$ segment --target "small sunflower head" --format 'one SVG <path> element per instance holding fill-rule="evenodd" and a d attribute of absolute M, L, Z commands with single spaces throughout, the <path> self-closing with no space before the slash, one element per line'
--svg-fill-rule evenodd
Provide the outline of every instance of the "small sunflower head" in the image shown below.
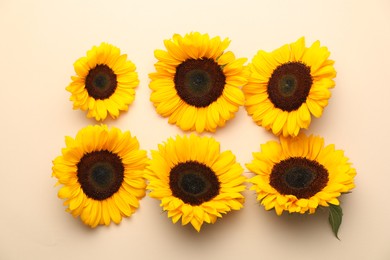
<path fill-rule="evenodd" d="M 196 32 L 182 36 L 175 34 L 172 39 L 163 41 L 167 50 L 155 50 L 155 56 L 158 60 L 155 66 L 156 72 L 150 74 L 150 87 L 152 91 L 150 99 L 153 103 L 158 113 L 164 117 L 169 117 L 168 122 L 179 126 L 182 130 L 189 131 L 195 130 L 200 133 L 204 131 L 216 132 L 217 127 L 224 126 L 227 121 L 233 118 L 239 107 L 244 104 L 244 96 L 240 88 L 247 82 L 248 72 L 244 66 L 245 59 L 236 59 L 233 53 L 225 50 L 229 44 L 229 39 L 222 40 L 218 37 L 211 38 L 206 34 Z"/>
<path fill-rule="evenodd" d="M 64 204 L 68 206 L 67 210 L 75 217 L 80 217 L 85 224 L 91 227 L 104 224 L 109 225 L 111 221 L 119 224 L 123 217 L 130 217 L 139 206 L 139 201 L 145 194 L 146 183 L 143 177 L 143 171 L 147 163 L 146 151 L 139 150 L 139 144 L 136 138 L 131 136 L 130 132 L 123 132 L 114 127 L 109 130 L 106 125 L 100 126 L 88 126 L 80 130 L 75 138 L 66 137 L 66 146 L 62 151 L 62 155 L 53 160 L 52 175 L 58 179 L 58 184 L 62 185 L 58 193 L 58 197 L 65 200 Z"/>
<path fill-rule="evenodd" d="M 110 44 L 103 43 L 99 46 L 95 46 L 87 52 L 87 56 L 79 58 L 74 64 L 76 75 L 72 77 L 72 81 L 65 89 L 71 93 L 70 101 L 73 101 L 73 108 L 88 111 L 87 117 L 94 118 L 98 121 L 104 120 L 109 115 L 114 119 L 119 116 L 120 111 L 127 111 L 129 106 L 133 101 L 135 97 L 135 88 L 139 85 L 138 75 L 135 70 L 135 66 L 131 61 L 127 60 L 127 54 L 120 54 L 120 49 Z"/>
<path fill-rule="evenodd" d="M 172 222 L 175 223 L 181 218 L 183 226 L 189 223 L 199 232 L 204 223 L 215 223 L 216 219 L 229 211 L 238 210 L 243 207 L 244 198 L 241 193 L 245 188 L 244 183 L 246 179 L 242 175 L 243 169 L 235 160 L 234 156 L 230 151 L 220 152 L 219 147 L 219 143 L 212 138 L 191 135 L 189 136 L 178 136 L 174 139 L 170 138 L 166 143 L 159 145 L 158 151 L 153 151 L 151 160 L 145 171 L 145 177 L 149 182 L 147 187 L 150 191 L 149 195 L 153 198 L 161 200 L 161 206 L 163 210 L 168 212 L 168 217 L 172 218 Z"/>
<path fill-rule="evenodd" d="M 287 138 L 281 137 L 279 142 L 271 141 L 261 145 L 261 152 L 257 152 L 253 154 L 254 158 L 252 162 L 246 165 L 249 170 L 256 175 L 248 180 L 253 184 L 251 189 L 256 191 L 258 199 L 267 210 L 274 209 L 279 216 L 284 211 L 302 213 L 308 212 L 313 214 L 319 206 L 327 207 L 331 204 L 335 205 L 339 205 L 338 197 L 354 188 L 354 178 L 356 174 L 355 170 L 348 161 L 341 150 L 335 150 L 334 145 L 329 145 L 324 147 L 324 142 L 323 138 L 316 136 L 307 136 L 301 133 L 298 137 L 292 138 Z"/>
<path fill-rule="evenodd" d="M 337 75 L 333 65 L 335 61 L 329 60 L 330 53 L 326 47 L 321 47 L 319 41 L 314 42 L 310 47 L 306 47 L 304 37 L 293 43 L 285 45 L 269 53 L 261 50 L 255 55 L 249 67 L 250 75 L 247 83 L 243 88 L 246 100 L 245 106 L 248 113 L 258 125 L 262 126 L 266 129 L 271 131 L 276 135 L 289 136 L 294 137 L 298 135 L 301 129 L 307 129 L 311 122 L 311 116 L 320 117 L 331 96 L 330 90 L 335 85 L 333 78 Z"/>

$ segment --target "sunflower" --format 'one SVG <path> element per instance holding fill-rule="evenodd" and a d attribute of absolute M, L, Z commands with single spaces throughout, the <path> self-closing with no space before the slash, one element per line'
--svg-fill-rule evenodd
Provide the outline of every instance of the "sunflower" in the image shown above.
<path fill-rule="evenodd" d="M 100 224 L 110 225 L 111 220 L 117 224 L 121 222 L 122 217 L 132 215 L 139 206 L 139 201 L 145 194 L 146 183 L 143 177 L 143 171 L 147 162 L 146 151 L 139 150 L 139 144 L 136 138 L 131 136 L 130 131 L 122 132 L 116 127 L 109 129 L 105 125 L 101 126 L 89 126 L 80 130 L 74 139 L 66 136 L 66 148 L 62 149 L 62 155 L 53 160 L 52 175 L 58 179 L 58 183 L 63 185 L 58 194 L 59 198 L 65 199 L 64 205 L 68 206 L 67 210 L 75 217 L 79 216 L 83 222 L 91 227 L 95 227 Z"/>
<path fill-rule="evenodd" d="M 215 132 L 217 127 L 224 126 L 227 120 L 233 118 L 239 107 L 244 104 L 245 99 L 240 87 L 247 83 L 248 72 L 243 65 L 247 59 L 241 58 L 237 60 L 231 51 L 224 52 L 230 42 L 227 38 L 223 40 L 218 37 L 211 38 L 206 34 L 195 32 L 182 36 L 175 34 L 171 40 L 163 41 L 167 50 L 155 50 L 155 57 L 159 60 L 155 65 L 156 72 L 150 74 L 150 87 L 152 91 L 150 98 L 159 114 L 164 117 L 169 117 L 168 123 L 175 124 L 184 130 L 195 130 L 199 133 L 205 131 Z"/>
<path fill-rule="evenodd" d="M 71 77 L 72 81 L 66 89 L 71 93 L 70 101 L 73 101 L 73 108 L 76 109 L 88 110 L 87 117 L 90 118 L 94 117 L 97 121 L 104 120 L 108 114 L 114 119 L 118 117 L 120 111 L 127 111 L 129 106 L 133 101 L 135 97 L 135 88 L 139 85 L 138 75 L 135 71 L 136 67 L 131 61 L 127 60 L 127 54 L 120 54 L 120 49 L 110 44 L 104 43 L 97 47 L 95 46 L 87 52 L 87 56 L 79 58 L 74 64 L 74 68 L 77 75 Z"/>
<path fill-rule="evenodd" d="M 339 205 L 338 197 L 343 193 L 347 193 L 354 188 L 354 178 L 356 174 L 355 170 L 348 161 L 348 159 L 341 150 L 335 150 L 335 145 L 329 145 L 324 148 L 324 139 L 319 136 L 308 136 L 301 134 L 294 138 L 290 138 L 280 137 L 280 143 L 275 141 L 271 141 L 261 145 L 261 152 L 253 154 L 254 158 L 252 162 L 246 165 L 248 169 L 257 175 L 248 180 L 254 185 L 250 188 L 256 191 L 257 197 L 266 210 L 274 209 L 279 216 L 285 211 L 292 213 L 296 212 L 302 214 L 306 212 L 314 213 L 319 206 L 329 207 L 331 205 Z"/>
<path fill-rule="evenodd" d="M 151 191 L 149 195 L 153 198 L 161 200 L 161 206 L 163 210 L 168 212 L 168 217 L 172 218 L 172 222 L 175 223 L 181 218 L 182 226 L 190 223 L 199 232 L 203 223 L 213 223 L 223 214 L 233 210 L 238 210 L 243 207 L 244 197 L 241 193 L 245 188 L 244 183 L 246 179 L 242 174 L 243 168 L 235 161 L 235 157 L 230 151 L 220 152 L 219 143 L 214 139 L 210 137 L 200 137 L 193 135 L 181 137 L 177 135 L 176 139 L 169 138 L 165 144 L 160 144 L 158 151 L 152 151 L 152 159 L 146 169 L 145 176 L 149 183 L 147 188 Z"/>
<path fill-rule="evenodd" d="M 246 100 L 245 106 L 248 113 L 258 125 L 262 126 L 268 130 L 272 130 L 275 135 L 292 136 L 297 136 L 301 128 L 307 129 L 311 122 L 311 116 L 320 117 L 331 96 L 330 89 L 335 86 L 333 79 L 337 74 L 333 66 L 334 61 L 328 59 L 330 53 L 326 47 L 321 47 L 319 41 L 314 42 L 310 48 L 305 47 L 305 39 L 302 37 L 294 43 L 285 45 L 269 53 L 260 50 L 255 56 L 249 66 L 250 76 L 248 80 L 248 84 L 243 87 Z"/>

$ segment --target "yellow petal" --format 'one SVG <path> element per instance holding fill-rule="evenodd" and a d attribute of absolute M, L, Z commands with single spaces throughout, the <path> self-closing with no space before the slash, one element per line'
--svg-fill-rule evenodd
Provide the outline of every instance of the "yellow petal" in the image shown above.
<path fill-rule="evenodd" d="M 302 57 L 306 48 L 305 45 L 305 39 L 306 38 L 302 37 L 295 42 L 291 44 L 290 43 L 291 51 L 291 59 L 294 61 L 298 61 L 298 62 L 302 60 Z"/>
<path fill-rule="evenodd" d="M 84 56 L 83 58 L 81 58 L 74 63 L 74 68 L 77 74 L 78 75 L 83 78 L 87 76 L 89 72 L 89 68 L 86 62 L 86 60 Z"/>
<path fill-rule="evenodd" d="M 321 106 L 317 105 L 319 104 L 313 100 L 309 98 L 307 98 L 306 103 L 310 111 L 315 117 L 319 118 L 322 114 L 323 110 Z"/>
<path fill-rule="evenodd" d="M 104 104 L 103 100 L 97 100 L 96 103 L 97 114 L 98 114 L 97 120 L 104 120 L 107 116 L 107 110 Z"/>
<path fill-rule="evenodd" d="M 193 217 L 193 210 L 192 206 L 188 205 L 189 204 L 184 204 L 182 207 L 182 213 L 183 211 L 182 220 L 182 225 L 185 225 L 189 223 Z"/>
<path fill-rule="evenodd" d="M 235 60 L 235 55 L 230 51 L 228 51 L 221 55 L 218 59 L 218 64 L 221 65 L 225 65 Z"/>
<path fill-rule="evenodd" d="M 288 112 L 284 111 L 280 111 L 280 112 L 276 118 L 276 119 L 273 125 L 272 130 L 275 135 L 279 135 L 285 124 L 288 117 Z"/>
<path fill-rule="evenodd" d="M 190 222 L 191 222 L 192 226 L 199 232 L 203 223 L 203 221 L 201 221 L 195 218 L 192 218 Z"/>
<path fill-rule="evenodd" d="M 245 101 L 245 98 L 243 93 L 239 88 L 230 86 L 226 86 L 224 90 L 223 94 L 232 104 L 243 105 Z"/>
<path fill-rule="evenodd" d="M 106 200 L 103 200 L 102 203 L 102 218 L 105 225 L 108 226 L 110 224 L 111 220 L 110 216 L 109 211 L 108 205 Z"/>
<path fill-rule="evenodd" d="M 114 202 L 112 197 L 107 199 L 108 208 L 111 219 L 115 222 L 114 223 L 118 224 L 120 223 L 122 218 L 120 214 L 119 209 L 115 206 L 115 202 Z"/>
<path fill-rule="evenodd" d="M 306 128 L 310 125 L 311 119 L 310 113 L 306 104 L 307 103 L 303 103 L 299 109 L 298 110 L 298 115 L 299 123 L 300 127 L 305 128 Z"/>
<path fill-rule="evenodd" d="M 292 111 L 288 113 L 287 126 L 287 130 L 288 134 L 292 136 L 296 136 L 298 134 L 299 130 L 299 126 L 297 124 L 297 113 L 296 111 Z"/>
<path fill-rule="evenodd" d="M 195 128 L 198 133 L 199 133 L 203 132 L 206 126 L 206 116 L 207 110 L 204 108 L 198 108 L 197 110 L 197 114 L 195 124 Z"/>
<path fill-rule="evenodd" d="M 126 216 L 130 216 L 131 214 L 131 210 L 129 206 L 121 197 L 118 193 L 118 192 L 113 195 L 113 196 L 115 203 L 119 210 Z M 124 192 L 119 192 L 122 193 Z"/>

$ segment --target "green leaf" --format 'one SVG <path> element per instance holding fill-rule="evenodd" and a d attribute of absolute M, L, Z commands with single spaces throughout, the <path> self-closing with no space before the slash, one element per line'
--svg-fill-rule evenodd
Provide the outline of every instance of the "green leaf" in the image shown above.
<path fill-rule="evenodd" d="M 343 217 L 342 208 L 338 205 L 336 205 L 328 203 L 329 205 L 329 222 L 332 228 L 333 232 L 337 239 L 339 239 L 338 235 L 338 231 L 340 226 L 342 222 L 342 215 Z"/>

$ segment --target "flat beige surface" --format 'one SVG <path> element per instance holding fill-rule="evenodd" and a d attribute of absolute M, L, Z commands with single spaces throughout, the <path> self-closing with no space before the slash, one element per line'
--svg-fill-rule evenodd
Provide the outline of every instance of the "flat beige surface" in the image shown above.
<path fill-rule="evenodd" d="M 389 138 L 390 86 L 390 0 L 355 1 L 309 1 L 241 0 L 89 1 L 22 1 L 0 0 L 0 68 L 1 82 L 0 101 L 1 121 L 0 150 L 1 166 L 0 189 L 0 259 L 192 259 L 362 259 L 383 260 L 390 259 L 389 234 L 390 211 L 388 207 L 390 196 Z M 82 111 L 73 111 L 66 87 L 74 73 L 72 63 L 94 45 L 106 41 L 119 47 L 136 64 L 141 82 L 137 90 L 135 103 L 117 120 L 105 120 L 108 125 L 131 131 L 139 139 L 142 148 L 149 151 L 171 136 L 184 133 L 179 129 L 167 123 L 167 119 L 158 116 L 149 100 L 148 73 L 152 72 L 155 61 L 153 50 L 164 48 L 163 41 L 176 33 L 184 34 L 191 31 L 197 31 L 231 38 L 230 50 L 238 56 L 252 58 L 259 48 L 269 51 L 306 35 L 308 45 L 318 39 L 329 48 L 337 70 L 336 87 L 322 118 L 313 121 L 308 133 L 323 135 L 327 144 L 335 143 L 337 148 L 345 150 L 358 172 L 355 190 L 342 198 L 344 217 L 340 232 L 341 241 L 335 239 L 327 222 L 327 213 L 320 210 L 316 216 L 298 215 L 277 217 L 274 212 L 267 212 L 257 204 L 253 191 L 245 191 L 246 201 L 244 209 L 226 216 L 214 225 L 205 226 L 198 235 L 190 226 L 173 225 L 160 208 L 158 201 L 145 196 L 138 211 L 119 225 L 90 229 L 66 212 L 61 200 L 56 196 L 55 179 L 51 178 L 52 159 L 59 155 L 66 135 L 74 136 L 80 128 L 96 123 Z M 259 150 L 260 144 L 275 138 L 271 134 L 254 124 L 242 107 L 234 119 L 212 136 L 221 142 L 222 150 L 232 150 L 242 165 L 251 160 L 251 153 Z"/>

